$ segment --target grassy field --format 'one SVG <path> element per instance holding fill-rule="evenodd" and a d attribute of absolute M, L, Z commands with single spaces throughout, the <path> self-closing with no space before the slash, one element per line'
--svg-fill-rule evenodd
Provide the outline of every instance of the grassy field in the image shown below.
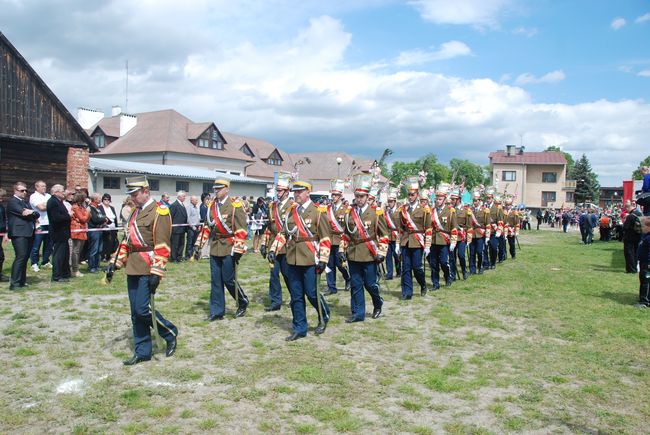
<path fill-rule="evenodd" d="M 246 317 L 234 320 L 234 300 L 227 298 L 228 311 L 224 322 L 206 322 L 210 267 L 206 261 L 171 266 L 156 299 L 158 308 L 180 328 L 179 349 L 172 359 L 157 354 L 154 361 L 125 368 L 121 361 L 132 354 L 130 320 L 124 275 L 119 271 L 111 287 L 99 285 L 99 276 L 87 275 L 68 284 L 50 285 L 48 271 L 29 273 L 30 290 L 17 292 L 0 291 L 0 432 L 153 432 L 157 433 L 242 432 L 306 433 L 350 432 L 413 433 L 606 432 L 645 433 L 650 412 L 650 312 L 633 308 L 638 296 L 637 276 L 623 273 L 622 243 L 614 242 L 581 246 L 577 235 L 546 231 L 522 232 L 520 256 L 481 276 L 455 283 L 454 287 L 408 301 L 399 301 L 399 281 L 391 281 L 392 290 L 384 291 L 384 317 L 350 325 L 343 322 L 349 314 L 349 293 L 328 296 L 333 315 L 326 333 L 286 344 L 291 319 L 286 289 L 283 310 L 265 314 L 268 268 L 259 255 L 245 255 L 239 277 L 252 302 Z M 308 306 L 311 329 L 316 325 L 316 312 Z"/>

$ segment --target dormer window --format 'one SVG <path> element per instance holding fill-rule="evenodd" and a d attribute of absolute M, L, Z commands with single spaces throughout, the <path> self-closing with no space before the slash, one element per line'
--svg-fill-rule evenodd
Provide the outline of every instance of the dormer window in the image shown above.
<path fill-rule="evenodd" d="M 218 131 L 214 129 L 207 129 L 197 140 L 197 145 L 198 147 L 215 149 L 220 150 L 224 150 L 224 144 L 221 140 Z"/>
<path fill-rule="evenodd" d="M 99 132 L 93 137 L 95 144 L 96 144 L 98 148 L 104 148 L 105 146 L 105 137 L 103 133 Z"/>
<path fill-rule="evenodd" d="M 248 146 L 249 145 L 245 144 L 240 148 L 240 151 L 250 157 L 254 157 L 254 155 L 252 151 Z"/>
<path fill-rule="evenodd" d="M 267 163 L 271 165 L 281 166 L 282 165 L 282 161 L 279 159 L 273 158 L 269 158 L 268 160 L 267 158 Z"/>

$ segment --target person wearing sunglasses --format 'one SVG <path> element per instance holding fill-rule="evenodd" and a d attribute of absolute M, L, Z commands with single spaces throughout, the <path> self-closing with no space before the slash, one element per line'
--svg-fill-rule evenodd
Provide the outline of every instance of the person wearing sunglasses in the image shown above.
<path fill-rule="evenodd" d="M 8 235 L 12 242 L 15 253 L 15 257 L 12 267 L 9 290 L 15 290 L 27 286 L 26 279 L 26 275 L 27 263 L 33 241 L 35 229 L 35 223 L 39 216 L 38 212 L 34 211 L 27 200 L 27 191 L 26 184 L 22 182 L 18 182 L 14 184 L 14 194 L 9 200 L 7 205 L 8 225 Z"/>

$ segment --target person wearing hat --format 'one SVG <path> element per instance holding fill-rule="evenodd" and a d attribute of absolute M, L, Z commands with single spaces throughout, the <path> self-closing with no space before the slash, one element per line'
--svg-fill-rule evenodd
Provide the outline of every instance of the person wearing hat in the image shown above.
<path fill-rule="evenodd" d="M 452 281 L 457 279 L 459 274 L 456 264 L 460 263 L 461 271 L 463 280 L 467 280 L 467 271 L 466 250 L 468 242 L 467 237 L 468 232 L 471 222 L 471 210 L 469 204 L 462 204 L 459 190 L 456 188 L 450 192 L 450 196 L 453 202 L 453 206 L 456 211 L 456 217 L 458 232 L 457 248 L 450 252 L 451 264 L 450 272 L 452 277 Z"/>
<path fill-rule="evenodd" d="M 385 206 L 383 215 L 389 232 L 389 238 L 388 249 L 386 259 L 386 280 L 391 280 L 394 276 L 394 270 L 398 277 L 401 273 L 401 263 L 399 255 L 399 237 L 400 213 L 397 204 L 397 197 L 399 190 L 396 188 L 388 188 L 387 201 Z"/>
<path fill-rule="evenodd" d="M 519 235 L 521 218 L 519 212 L 513 208 L 513 197 L 509 194 L 505 199 L 505 209 L 503 210 L 504 216 L 504 233 L 507 239 L 510 255 L 513 260 L 516 256 L 516 239 Z"/>
<path fill-rule="evenodd" d="M 209 238 L 210 242 L 210 256 L 211 288 L 209 306 L 209 321 L 222 320 L 225 313 L 225 298 L 224 285 L 238 304 L 235 317 L 241 317 L 245 314 L 249 301 L 243 290 L 236 279 L 236 268 L 241 256 L 246 252 L 247 222 L 247 217 L 243 207 L 243 203 L 237 198 L 230 198 L 229 193 L 230 181 L 226 179 L 217 179 L 214 183 L 215 200 L 208 206 L 207 219 L 208 226 L 204 226 L 201 236 L 197 238 L 194 250 L 198 250 Z"/>
<path fill-rule="evenodd" d="M 507 236 L 505 228 L 505 216 L 503 204 L 503 197 L 500 195 L 496 195 L 494 198 L 494 202 L 496 206 L 501 208 L 502 220 L 500 225 L 501 229 L 500 236 L 496 239 L 498 239 L 497 252 L 497 262 L 500 263 L 506 260 L 507 257 L 506 252 L 506 236 Z"/>
<path fill-rule="evenodd" d="M 412 274 L 420 286 L 422 296 L 426 295 L 427 291 L 423 262 L 423 257 L 428 256 L 431 245 L 431 220 L 430 215 L 431 211 L 428 205 L 421 206 L 418 200 L 419 189 L 419 180 L 417 176 L 408 178 L 405 183 L 407 191 L 407 200 L 400 208 L 400 250 L 402 254 L 401 282 L 402 292 L 402 300 L 411 300 L 413 292 Z"/>
<path fill-rule="evenodd" d="M 431 252 L 427 258 L 431 269 L 431 277 L 434 291 L 440 288 L 439 273 L 442 268 L 446 287 L 450 287 L 452 283 L 449 259 L 449 253 L 454 251 L 456 247 L 458 234 L 455 208 L 446 204 L 447 195 L 450 189 L 449 185 L 445 183 L 441 183 L 435 191 L 435 204 L 431 211 L 432 229 L 432 239 Z"/>
<path fill-rule="evenodd" d="M 308 326 L 306 314 L 305 296 L 317 311 L 319 323 L 314 332 L 319 335 L 325 332 L 330 316 L 330 309 L 324 298 L 320 293 L 317 282 L 317 276 L 326 270 L 331 247 L 330 234 L 330 225 L 327 220 L 326 207 L 316 207 L 309 197 L 313 186 L 309 183 L 304 181 L 295 181 L 292 187 L 295 202 L 291 206 L 282 232 L 278 233 L 271 247 L 267 256 L 268 261 L 273 264 L 276 260 L 276 256 L 286 245 L 286 258 L 289 277 L 289 290 L 291 298 L 292 322 L 292 334 L 286 337 L 286 341 L 294 341 L 307 335 Z"/>
<path fill-rule="evenodd" d="M 333 179 L 330 183 L 330 191 L 332 203 L 326 206 L 328 221 L 330 224 L 332 246 L 330 252 L 328 263 L 328 267 L 329 271 L 326 272 L 326 276 L 328 288 L 327 294 L 336 294 L 338 290 L 336 284 L 336 268 L 340 271 L 345 283 L 345 288 L 347 292 L 350 288 L 350 276 L 349 272 L 344 265 L 343 256 L 340 255 L 341 236 L 344 231 L 343 227 L 347 209 L 343 204 L 342 197 L 345 187 L 344 180 L 338 179 Z"/>
<path fill-rule="evenodd" d="M 353 176 L 353 186 L 355 198 L 354 203 L 345 217 L 345 233 L 343 237 L 343 243 L 350 268 L 351 280 L 351 316 L 345 323 L 365 321 L 365 297 L 364 288 L 371 295 L 373 306 L 372 318 L 377 319 L 382 313 L 383 299 L 379 296 L 378 275 L 378 266 L 386 257 L 389 238 L 383 209 L 374 207 L 368 203 L 372 180 L 372 174 L 362 173 Z"/>
<path fill-rule="evenodd" d="M 491 231 L 488 244 L 489 260 L 488 265 L 490 269 L 495 269 L 497 260 L 499 246 L 503 231 L 503 212 L 500 199 L 499 197 L 495 202 L 495 189 L 491 187 L 486 190 L 487 199 L 484 207 L 490 209 L 490 223 Z"/>
<path fill-rule="evenodd" d="M 484 263 L 485 243 L 490 234 L 490 224 L 489 209 L 484 207 L 481 200 L 481 193 L 479 189 L 475 189 L 473 193 L 473 208 L 471 211 L 471 223 L 468 232 L 468 238 L 470 246 L 470 274 L 482 274 L 484 271 Z"/>
<path fill-rule="evenodd" d="M 270 203 L 269 208 L 269 220 L 260 249 L 262 257 L 266 258 L 268 250 L 278 234 L 282 231 L 289 211 L 294 201 L 289 197 L 289 192 L 291 185 L 291 174 L 282 172 L 278 176 L 276 187 L 276 195 L 277 199 Z M 284 247 L 276 253 L 276 259 L 270 272 L 269 291 L 270 306 L 265 309 L 268 312 L 280 310 L 282 305 L 282 288 L 280 282 L 280 272 L 282 275 L 288 291 L 289 287 L 289 275 L 287 267 L 286 254 L 286 248 Z"/>
<path fill-rule="evenodd" d="M 114 269 L 125 267 L 133 328 L 134 342 L 134 355 L 123 363 L 127 366 L 150 360 L 152 355 L 152 341 L 151 337 L 152 317 L 150 305 L 151 297 L 155 293 L 164 275 L 170 254 L 171 234 L 172 223 L 169 209 L 166 205 L 157 203 L 150 195 L 149 185 L 145 175 L 126 179 L 127 192 L 136 206 L 130 216 L 126 225 L 126 236 L 119 246 L 114 261 L 109 264 L 107 273 L 112 274 Z M 167 343 L 165 356 L 170 357 L 175 353 L 177 343 L 178 329 L 157 310 L 155 313 L 157 332 Z"/>

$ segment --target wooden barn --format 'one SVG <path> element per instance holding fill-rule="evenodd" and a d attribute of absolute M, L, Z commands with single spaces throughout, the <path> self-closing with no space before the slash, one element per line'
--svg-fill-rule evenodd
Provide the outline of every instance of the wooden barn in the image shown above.
<path fill-rule="evenodd" d="M 0 186 L 6 190 L 8 196 L 13 195 L 13 184 L 17 181 L 24 181 L 31 193 L 37 180 L 42 179 L 48 186 L 57 183 L 72 187 L 79 184 L 87 188 L 88 178 L 87 173 L 89 152 L 96 152 L 97 148 L 93 141 L 81 127 L 70 113 L 29 64 L 4 35 L 0 31 Z"/>

